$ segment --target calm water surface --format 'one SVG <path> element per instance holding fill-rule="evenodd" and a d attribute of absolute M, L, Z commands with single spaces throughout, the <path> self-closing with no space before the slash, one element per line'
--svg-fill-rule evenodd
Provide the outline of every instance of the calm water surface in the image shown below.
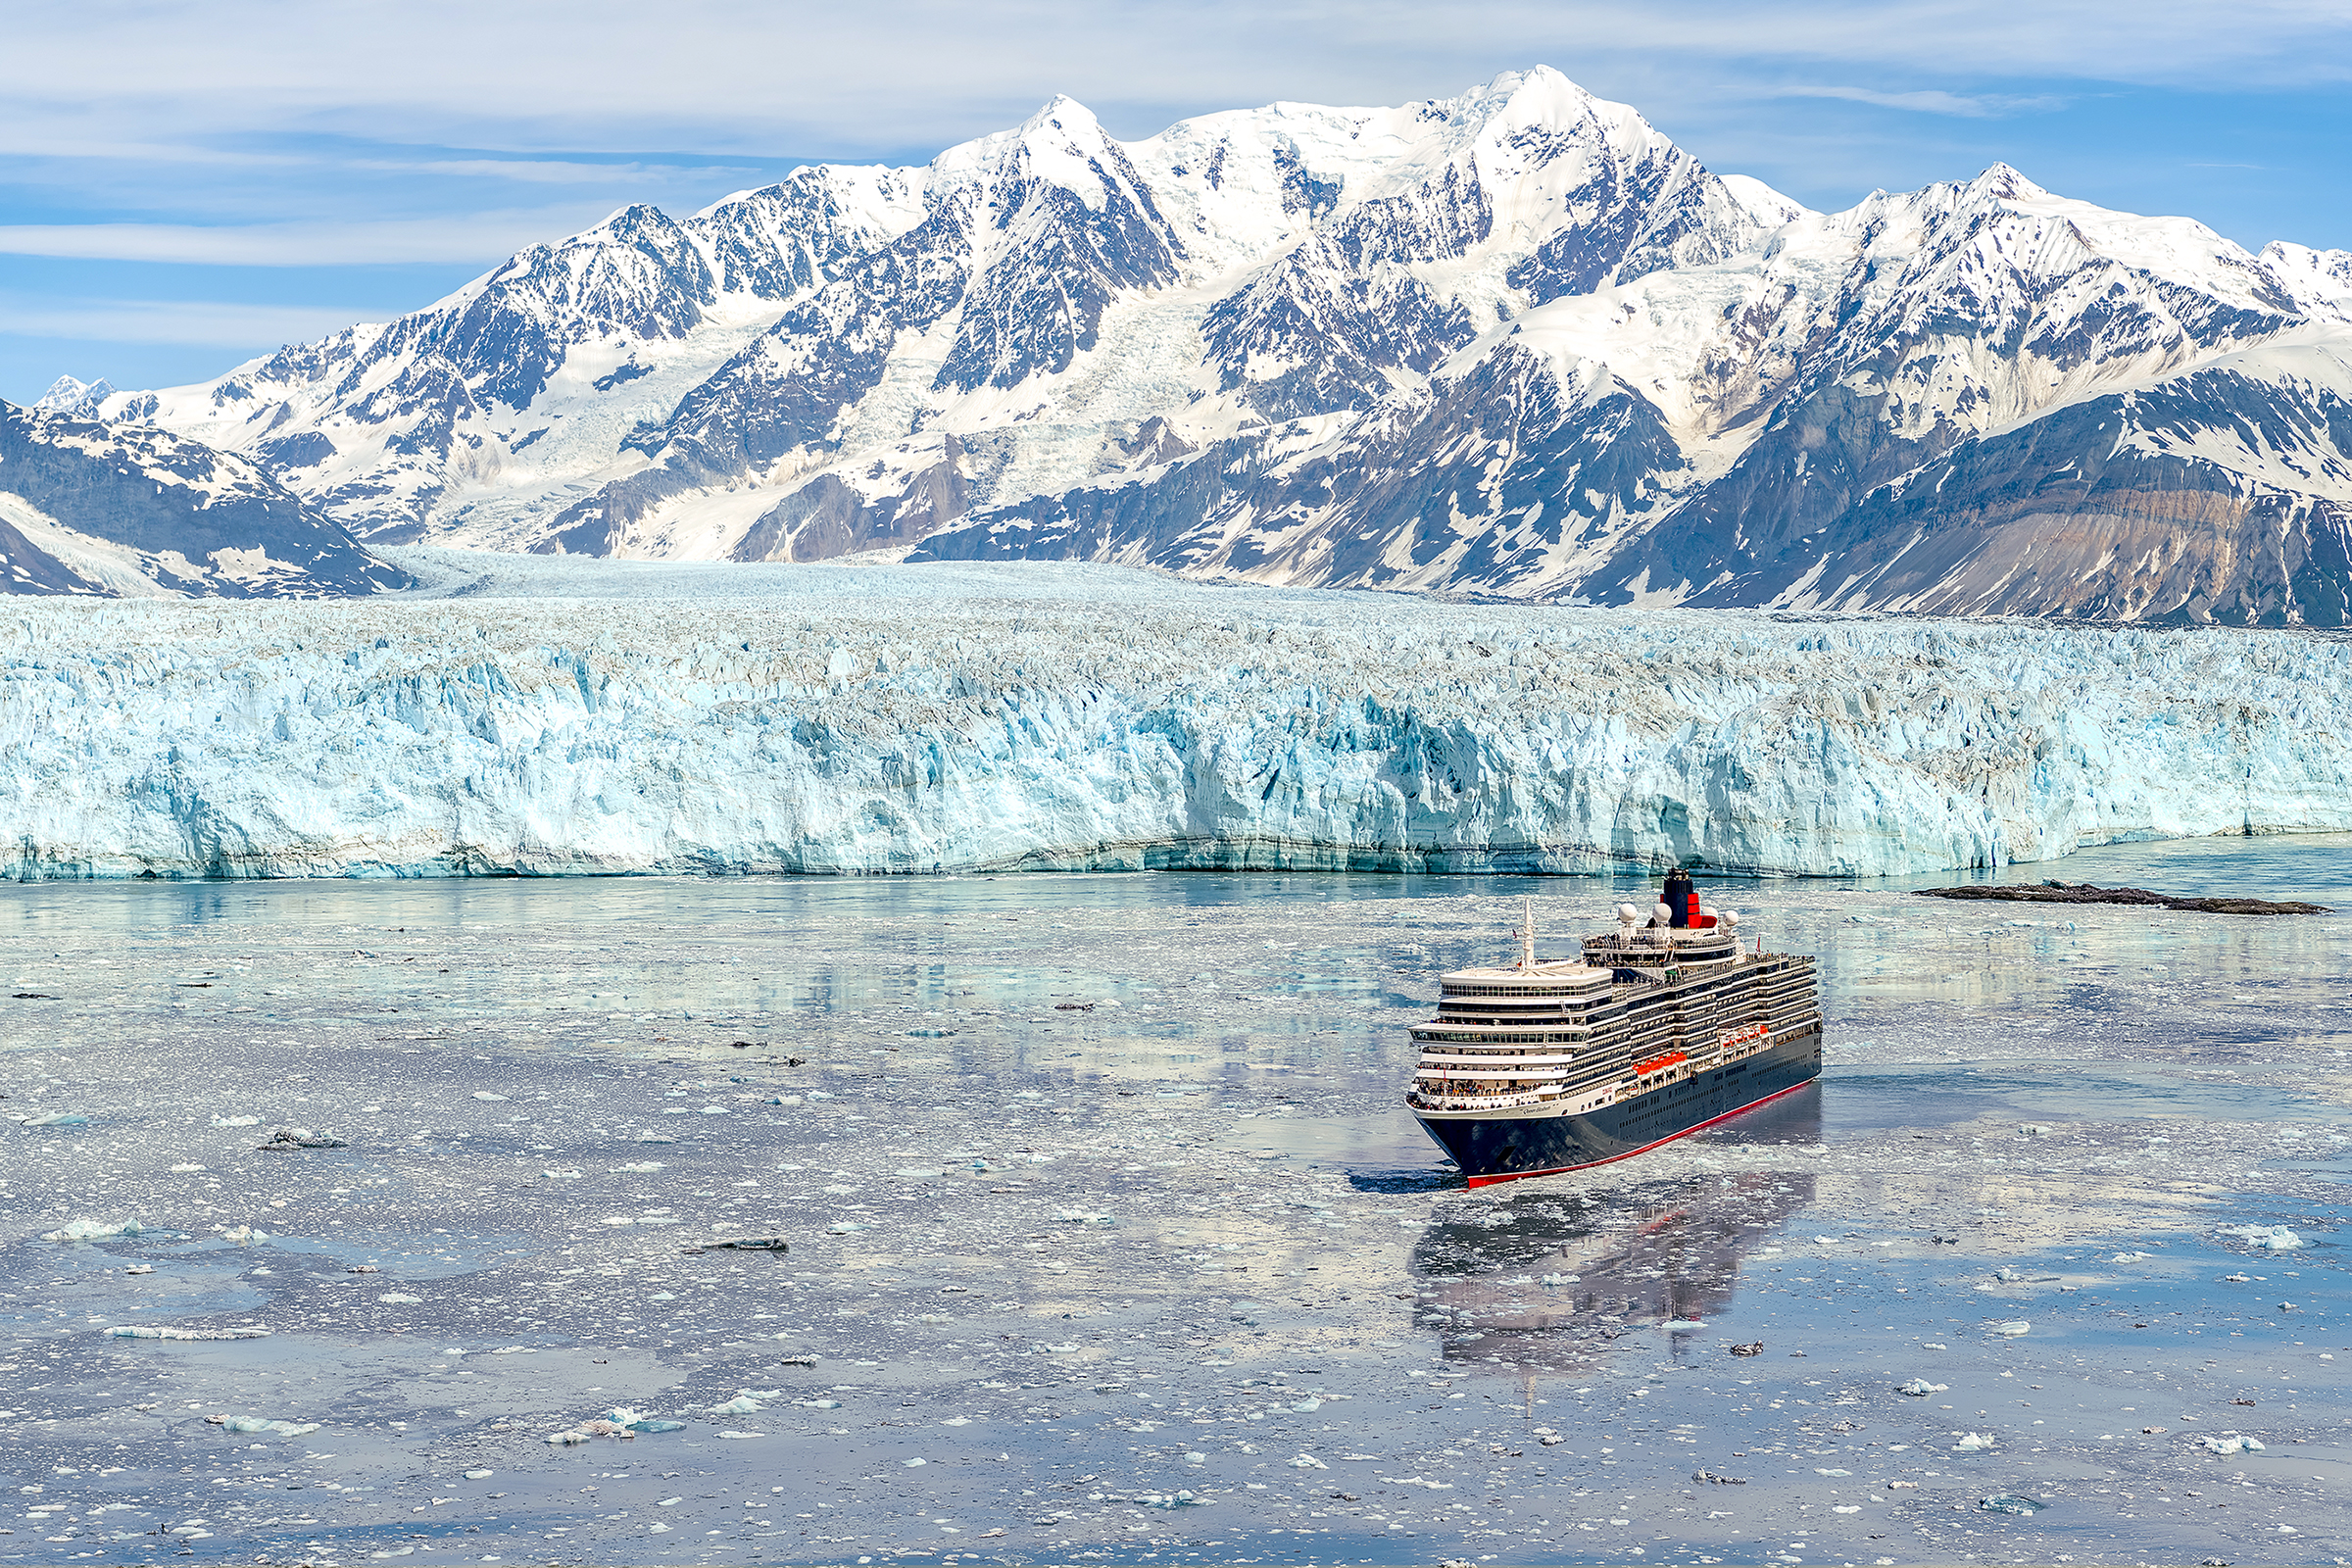
<path fill-rule="evenodd" d="M 2342 918 L 2267 919 L 1930 901 L 1888 884 L 1703 884 L 1775 947 L 1822 955 L 1830 1065 L 1814 1092 L 1603 1171 L 1464 1193 L 1396 1102 L 1437 970 L 1503 956 L 1522 894 L 1562 950 L 1640 882 L 1174 873 L 997 879 L 49 885 L 0 887 L 5 1092 L 0 1475 L 16 1499 L 0 1560 L 901 1561 L 1843 1562 L 2346 1559 L 2344 1181 L 2352 1165 L 2352 927 Z M 2002 875 L 2352 903 L 2352 840 L 2214 840 L 2096 851 Z M 614 1410 L 678 1429 L 548 1443 Z M 342 1149 L 257 1151 L 278 1127 L 331 1134 Z M 772 1234 L 789 1254 L 708 1248 Z M 43 1240 L 136 1220 L 135 1235 Z"/>

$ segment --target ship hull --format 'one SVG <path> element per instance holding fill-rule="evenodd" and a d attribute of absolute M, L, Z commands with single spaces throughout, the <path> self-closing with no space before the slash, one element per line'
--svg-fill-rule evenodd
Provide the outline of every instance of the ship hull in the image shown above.
<path fill-rule="evenodd" d="M 1806 1087 L 1820 1074 L 1822 1035 L 1818 1027 L 1742 1060 L 1590 1112 L 1566 1115 L 1539 1106 L 1523 1112 L 1418 1116 L 1424 1130 L 1452 1157 L 1471 1187 L 1552 1174 L 1622 1160 Z"/>

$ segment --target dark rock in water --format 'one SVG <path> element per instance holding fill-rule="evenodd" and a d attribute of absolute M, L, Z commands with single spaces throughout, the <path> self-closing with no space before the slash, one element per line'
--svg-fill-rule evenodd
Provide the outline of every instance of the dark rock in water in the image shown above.
<path fill-rule="evenodd" d="M 348 1147 L 344 1141 L 303 1129 L 279 1129 L 272 1133 L 268 1141 L 255 1147 L 259 1152 L 286 1152 L 310 1150 L 334 1150 Z"/>
<path fill-rule="evenodd" d="M 719 1240 L 688 1247 L 683 1250 L 690 1254 L 721 1250 L 762 1250 L 781 1253 L 789 1250 L 787 1239 L 780 1237 L 748 1237 Z"/>
<path fill-rule="evenodd" d="M 2272 902 L 2252 899 L 2169 896 L 2135 888 L 2101 888 L 2088 883 L 2073 885 L 2052 881 L 2034 885 L 1972 885 L 1949 888 L 1917 890 L 1921 896 L 1959 900 L 2079 905 L 2103 904 L 2156 906 L 2178 911 L 2258 915 L 2318 914 L 2335 912 L 2328 906 L 2303 902 Z"/>

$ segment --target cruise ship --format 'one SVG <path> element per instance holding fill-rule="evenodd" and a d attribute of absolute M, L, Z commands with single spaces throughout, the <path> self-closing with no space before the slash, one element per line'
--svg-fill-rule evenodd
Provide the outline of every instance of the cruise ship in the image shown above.
<path fill-rule="evenodd" d="M 1819 1074 L 1822 1031 L 1815 957 L 1742 949 L 1737 912 L 1707 913 L 1687 872 L 1667 876 L 1660 900 L 1646 915 L 1630 904 L 1619 906 L 1617 930 L 1585 938 L 1578 960 L 1539 960 L 1531 901 L 1520 930 L 1516 965 L 1446 972 L 1437 1018 L 1412 1030 L 1420 1052 L 1406 1104 L 1474 1187 L 1625 1159 L 1805 1086 Z"/>

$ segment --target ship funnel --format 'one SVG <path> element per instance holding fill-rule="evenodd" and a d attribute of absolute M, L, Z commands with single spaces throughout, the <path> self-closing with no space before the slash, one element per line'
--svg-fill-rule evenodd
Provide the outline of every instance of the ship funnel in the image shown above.
<path fill-rule="evenodd" d="M 1661 902 L 1670 912 L 1670 924 L 1677 928 L 1688 928 L 1697 923 L 1694 917 L 1698 914 L 1698 902 L 1694 886 L 1688 872 L 1678 868 L 1667 875 L 1661 895 Z"/>

